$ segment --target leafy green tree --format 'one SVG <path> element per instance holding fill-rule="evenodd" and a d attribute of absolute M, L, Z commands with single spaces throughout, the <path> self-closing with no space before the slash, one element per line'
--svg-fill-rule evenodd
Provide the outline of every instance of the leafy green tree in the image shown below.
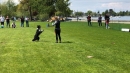
<path fill-rule="evenodd" d="M 109 12 L 111 16 L 116 16 L 116 12 L 112 9 L 109 9 Z"/>
<path fill-rule="evenodd" d="M 90 10 L 89 10 L 85 13 L 86 17 L 87 15 L 91 15 L 93 12 Z"/>
<path fill-rule="evenodd" d="M 58 11 L 59 11 L 63 13 L 65 17 L 66 16 L 67 16 L 71 14 L 72 12 L 72 10 L 70 10 L 69 5 L 70 5 L 69 0 L 56 0 L 55 7 L 57 12 Z"/>
<path fill-rule="evenodd" d="M 72 11 L 70 10 L 69 5 L 70 5 L 69 0 L 20 0 L 19 9 L 20 11 L 21 9 L 24 13 L 26 9 L 27 12 L 28 10 L 30 14 L 30 18 L 32 16 L 37 16 L 37 15 L 41 17 L 42 16 L 44 15 L 42 14 L 48 14 L 49 17 L 54 16 L 55 16 L 57 12 L 61 12 L 62 14 L 62 16 L 66 16 L 71 14 Z"/>
<path fill-rule="evenodd" d="M 109 13 L 108 9 L 107 11 L 106 9 L 105 14 Z"/>
<path fill-rule="evenodd" d="M 75 12 L 75 16 L 83 16 L 85 14 L 82 12 Z"/>
<path fill-rule="evenodd" d="M 5 16 L 9 15 L 7 16 L 13 16 L 15 14 L 16 10 L 17 7 L 13 1 L 14 0 L 7 0 L 6 2 L 2 3 L 0 11 L 2 11 L 0 13 Z"/>

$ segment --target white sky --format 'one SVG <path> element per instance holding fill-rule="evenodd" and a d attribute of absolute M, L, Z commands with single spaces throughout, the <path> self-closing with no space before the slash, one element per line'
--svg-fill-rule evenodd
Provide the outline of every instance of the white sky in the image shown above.
<path fill-rule="evenodd" d="M 106 10 L 107 9 L 112 9 L 117 12 L 122 11 L 124 11 L 129 10 L 130 12 L 130 0 L 70 0 L 71 4 L 70 7 L 72 10 L 86 12 L 89 10 L 91 10 L 95 12 L 99 11 L 102 12 Z"/>
<path fill-rule="evenodd" d="M 18 4 L 19 2 L 19 0 L 11 0 L 14 2 Z M 8 0 L 0 0 L 0 2 L 3 2 Z"/>
<path fill-rule="evenodd" d="M 102 12 L 106 10 L 107 9 L 112 9 L 117 12 L 122 11 L 126 11 L 126 10 L 130 11 L 130 0 L 70 0 L 71 4 L 70 6 L 69 6 L 71 10 L 77 11 L 88 12 L 86 11 L 91 10 L 95 12 L 99 11 Z M 17 0 L 16 0 L 12 0 L 16 3 L 20 2 Z M 0 0 L 0 2 L 7 1 L 5 0 Z"/>

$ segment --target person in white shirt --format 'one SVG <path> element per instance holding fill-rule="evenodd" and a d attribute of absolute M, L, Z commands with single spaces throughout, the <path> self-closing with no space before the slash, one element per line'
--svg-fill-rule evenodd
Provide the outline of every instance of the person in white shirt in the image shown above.
<path fill-rule="evenodd" d="M 4 28 L 4 23 L 5 19 L 2 15 L 0 18 L 1 24 L 1 28 Z"/>
<path fill-rule="evenodd" d="M 5 26 L 4 25 L 4 23 L 5 19 L 2 15 L 1 18 L 1 25 Z"/>
<path fill-rule="evenodd" d="M 29 27 L 29 18 L 27 16 L 25 19 L 26 23 L 26 27 Z"/>

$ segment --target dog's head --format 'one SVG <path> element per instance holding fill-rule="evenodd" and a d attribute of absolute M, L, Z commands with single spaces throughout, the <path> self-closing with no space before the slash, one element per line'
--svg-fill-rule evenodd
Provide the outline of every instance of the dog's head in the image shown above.
<path fill-rule="evenodd" d="M 37 25 L 37 28 L 40 29 L 42 27 L 39 25 Z"/>

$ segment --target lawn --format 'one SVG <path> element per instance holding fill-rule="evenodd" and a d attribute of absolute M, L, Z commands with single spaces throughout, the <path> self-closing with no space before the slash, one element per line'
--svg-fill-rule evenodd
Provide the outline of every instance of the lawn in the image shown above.
<path fill-rule="evenodd" d="M 111 29 L 105 29 L 104 25 L 104 23 L 102 27 L 98 27 L 98 23 L 93 23 L 92 22 L 93 26 L 87 26 L 87 22 L 61 22 L 61 26 L 62 32 L 61 30 L 62 43 L 55 43 L 55 38 L 54 27 L 46 27 L 47 22 L 30 22 L 30 27 L 20 27 L 20 22 L 16 22 L 17 27 L 15 29 L 11 28 L 0 28 L 0 73 L 129 73 L 130 71 L 130 52 L 129 54 L 130 47 L 129 42 L 130 44 L 130 33 L 128 32 L 121 32 L 120 29 L 123 28 L 130 28 L 130 25 L 126 24 L 112 23 L 110 25 Z M 41 25 L 44 30 L 44 31 L 40 36 L 40 41 L 38 42 L 32 42 L 33 37 L 35 33 L 37 25 Z"/>

